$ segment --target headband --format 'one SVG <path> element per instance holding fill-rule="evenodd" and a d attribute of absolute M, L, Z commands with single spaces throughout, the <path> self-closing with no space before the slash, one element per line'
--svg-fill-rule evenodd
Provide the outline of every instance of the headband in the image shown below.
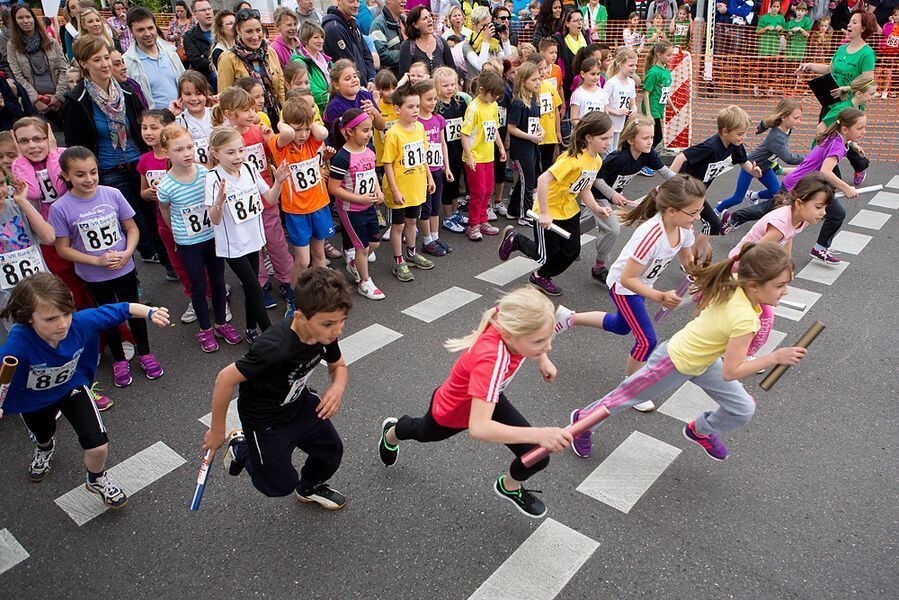
<path fill-rule="evenodd" d="M 368 114 L 363 112 L 357 116 L 348 123 L 343 126 L 344 129 L 350 129 L 354 127 L 370 117 Z"/>

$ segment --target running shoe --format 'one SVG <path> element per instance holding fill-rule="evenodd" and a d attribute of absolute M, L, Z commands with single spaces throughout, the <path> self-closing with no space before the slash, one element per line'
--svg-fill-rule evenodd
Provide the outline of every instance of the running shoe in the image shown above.
<path fill-rule="evenodd" d="M 504 228 L 501 239 L 498 251 L 499 257 L 501 261 L 507 261 L 514 250 L 514 241 L 517 233 L 513 225 L 509 225 Z"/>
<path fill-rule="evenodd" d="M 295 295 L 294 291 L 292 287 L 289 283 L 279 283 L 279 292 L 288 304 L 293 304 L 295 301 Z"/>
<path fill-rule="evenodd" d="M 130 367 L 127 360 L 113 362 L 112 368 L 113 372 L 114 384 L 117 387 L 126 387 L 132 383 L 132 377 L 130 373 Z"/>
<path fill-rule="evenodd" d="M 425 253 L 433 256 L 440 257 L 445 256 L 447 253 L 443 248 L 437 241 L 438 240 L 434 240 L 429 243 L 424 245 L 422 249 Z"/>
<path fill-rule="evenodd" d="M 469 218 L 462 213 L 462 209 L 466 207 L 464 205 L 460 205 L 458 209 L 452 213 L 450 217 L 456 222 L 461 225 L 465 226 L 469 224 Z"/>
<path fill-rule="evenodd" d="M 346 262 L 346 266 L 345 267 L 347 271 L 353 278 L 354 282 L 358 283 L 361 281 L 361 277 L 356 266 L 355 257 Z"/>
<path fill-rule="evenodd" d="M 415 254 L 410 254 L 406 251 L 405 261 L 410 265 L 422 270 L 429 270 L 434 268 L 434 263 L 422 255 L 416 252 Z"/>
<path fill-rule="evenodd" d="M 199 343 L 203 352 L 210 353 L 217 351 L 219 349 L 219 345 L 215 338 L 215 334 L 211 328 L 207 330 L 202 330 L 195 334 L 195 336 Z"/>
<path fill-rule="evenodd" d="M 760 196 L 760 192 L 756 191 L 751 191 L 747 193 L 746 199 L 749 205 L 755 205 L 759 203 L 761 199 Z"/>
<path fill-rule="evenodd" d="M 144 371 L 147 378 L 153 380 L 162 376 L 164 372 L 158 360 L 153 353 L 150 353 L 139 357 L 139 366 Z"/>
<path fill-rule="evenodd" d="M 521 486 L 518 490 L 510 491 L 506 490 L 503 485 L 504 475 L 496 480 L 493 487 L 494 491 L 499 497 L 504 498 L 511 502 L 521 513 L 530 518 L 540 518 L 546 515 L 546 508 L 544 503 L 533 495 L 536 493 L 542 493 L 538 490 L 528 490 Z"/>
<path fill-rule="evenodd" d="M 113 406 L 113 401 L 108 397 L 99 393 L 103 390 L 100 387 L 98 382 L 94 382 L 89 389 L 87 387 L 88 394 L 91 398 L 96 406 L 98 411 L 102 412 L 107 410 Z"/>
<path fill-rule="evenodd" d="M 173 269 L 170 268 L 166 270 L 165 279 L 168 282 L 176 282 L 178 281 L 178 277 L 176 273 Z"/>
<path fill-rule="evenodd" d="M 866 170 L 861 172 L 854 172 L 853 183 L 856 187 L 862 184 L 865 180 L 867 175 Z"/>
<path fill-rule="evenodd" d="M 271 284 L 270 282 L 263 285 L 263 303 L 266 309 L 272 309 L 277 307 L 277 301 L 272 297 L 271 293 Z"/>
<path fill-rule="evenodd" d="M 466 234 L 468 238 L 472 241 L 481 241 L 482 237 L 481 230 L 479 226 L 475 225 L 471 225 L 466 228 Z"/>
<path fill-rule="evenodd" d="M 379 442 L 379 457 L 385 466 L 390 467 L 396 463 L 398 456 L 398 445 L 392 445 L 387 442 L 386 438 L 386 434 L 389 429 L 395 426 L 398 420 L 390 416 L 382 421 L 382 429 Z"/>
<path fill-rule="evenodd" d="M 736 228 L 733 223 L 733 219 L 731 211 L 729 209 L 725 209 L 720 216 L 720 220 L 721 224 L 720 231 L 721 235 L 723 236 L 728 234 Z"/>
<path fill-rule="evenodd" d="M 507 208 L 504 203 L 498 202 L 493 205 L 493 208 L 496 214 L 500 216 L 507 216 L 508 212 Z"/>
<path fill-rule="evenodd" d="M 574 453 L 578 456 L 584 458 L 589 458 L 592 453 L 592 431 L 588 429 L 580 435 L 574 437 L 571 447 Z M 578 409 L 574 409 L 570 415 L 570 422 L 572 425 L 581 419 L 581 411 Z"/>
<path fill-rule="evenodd" d="M 639 412 L 651 412 L 655 410 L 655 403 L 651 400 L 636 404 L 632 407 Z"/>
<path fill-rule="evenodd" d="M 718 461 L 722 461 L 726 459 L 728 455 L 728 451 L 726 447 L 715 434 L 703 435 L 695 431 L 695 421 L 692 421 L 683 427 L 683 434 L 685 438 L 700 445 L 711 458 Z"/>
<path fill-rule="evenodd" d="M 327 258 L 332 259 L 337 259 L 342 257 L 342 251 L 336 248 L 330 241 L 326 240 L 324 243 L 324 248 Z"/>
<path fill-rule="evenodd" d="M 488 223 L 481 223 L 480 226 L 480 232 L 485 235 L 498 235 L 500 232 L 499 228 Z"/>
<path fill-rule="evenodd" d="M 376 255 L 374 251 L 372 250 L 373 251 L 369 251 L 368 257 L 367 259 L 368 263 L 372 263 L 376 262 Z"/>
<path fill-rule="evenodd" d="M 304 490 L 296 489 L 295 494 L 298 500 L 305 503 L 316 503 L 323 508 L 327 510 L 338 510 L 344 507 L 346 503 L 346 499 L 344 495 L 338 491 L 333 489 L 327 483 L 323 483 L 309 490 Z"/>
<path fill-rule="evenodd" d="M 486 213 L 488 221 L 496 221 L 498 218 L 493 206 L 488 206 Z"/>
<path fill-rule="evenodd" d="M 370 278 L 365 281 L 361 282 L 357 285 L 357 292 L 361 295 L 372 300 L 382 300 L 386 297 L 381 290 L 374 284 L 371 278 Z"/>
<path fill-rule="evenodd" d="M 453 250 L 451 246 L 439 239 L 436 239 L 435 242 L 443 248 L 443 250 L 447 253 L 451 253 Z"/>
<path fill-rule="evenodd" d="M 601 267 L 596 267 L 594 266 L 591 270 L 591 277 L 598 282 L 604 285 L 607 285 L 607 280 L 609 272 L 605 266 Z"/>
<path fill-rule="evenodd" d="M 88 474 L 85 484 L 86 489 L 90 492 L 99 495 L 104 503 L 110 508 L 117 509 L 124 507 L 127 503 L 128 499 L 125 493 L 119 488 L 111 483 L 106 472 L 105 472 L 93 482 L 91 482 Z"/>
<path fill-rule="evenodd" d="M 180 321 L 181 319 L 182 324 L 189 324 L 197 321 L 198 318 L 195 312 L 192 302 L 189 302 L 185 311 L 182 315 Z"/>
<path fill-rule="evenodd" d="M 445 217 L 443 220 L 443 228 L 451 232 L 456 233 L 465 233 L 465 227 L 450 217 Z"/>
<path fill-rule="evenodd" d="M 526 216 L 523 216 L 518 219 L 518 224 L 522 226 L 526 226 L 531 227 L 534 225 L 534 220 Z"/>
<path fill-rule="evenodd" d="M 231 325 L 227 323 L 223 325 L 214 325 L 213 330 L 216 337 L 223 338 L 227 344 L 232 345 L 239 344 L 242 340 L 242 338 L 235 328 Z"/>
<path fill-rule="evenodd" d="M 575 312 L 560 304 L 555 311 L 555 321 L 554 332 L 557 334 L 569 329 L 573 326 L 572 320 Z"/>
<path fill-rule="evenodd" d="M 830 249 L 828 248 L 821 250 L 815 247 L 813 247 L 810 252 L 811 258 L 821 261 L 829 265 L 837 265 L 841 263 L 841 261 L 838 257 L 834 256 Z"/>
<path fill-rule="evenodd" d="M 406 262 L 403 262 L 398 264 L 394 264 L 392 271 L 399 281 L 404 282 L 409 282 L 415 280 L 408 265 Z"/>
<path fill-rule="evenodd" d="M 151 255 L 145 256 L 142 253 L 142 262 L 147 263 L 160 264 L 160 260 L 157 252 Z"/>
<path fill-rule="evenodd" d="M 244 470 L 244 465 L 237 459 L 236 446 L 246 443 L 244 434 L 242 430 L 237 429 L 230 431 L 226 440 L 226 449 L 224 453 L 223 460 L 224 469 L 230 476 L 238 476 Z"/>
<path fill-rule="evenodd" d="M 259 329 L 254 327 L 255 328 L 248 328 L 245 333 L 244 337 L 248 344 L 252 345 L 252 344 L 261 334 Z"/>
<path fill-rule="evenodd" d="M 562 289 L 558 286 L 555 283 L 551 278 L 541 276 L 534 272 L 529 276 L 529 282 L 537 287 L 544 293 L 549 296 L 558 296 L 562 294 Z"/>
<path fill-rule="evenodd" d="M 46 450 L 41 449 L 39 446 L 35 448 L 34 454 L 29 473 L 31 481 L 36 483 L 41 481 L 47 477 L 51 470 L 51 466 L 50 462 L 55 450 L 55 439 L 51 439 L 51 447 Z"/>
<path fill-rule="evenodd" d="M 640 172 L 641 175 L 649 177 L 653 176 L 655 173 L 655 171 L 648 167 L 643 167 Z"/>

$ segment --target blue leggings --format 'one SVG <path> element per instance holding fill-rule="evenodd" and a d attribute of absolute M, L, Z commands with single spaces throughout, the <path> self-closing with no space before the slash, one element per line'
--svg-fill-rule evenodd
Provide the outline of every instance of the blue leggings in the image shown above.
<path fill-rule="evenodd" d="M 717 205 L 716 209 L 719 213 L 724 210 L 740 204 L 743 200 L 753 179 L 752 175 L 741 169 L 739 173 L 735 191 L 732 196 L 722 201 Z M 780 182 L 772 169 L 769 168 L 763 172 L 759 180 L 767 189 L 759 193 L 759 198 L 766 200 L 773 198 L 778 192 L 781 186 Z"/>
<path fill-rule="evenodd" d="M 631 350 L 630 354 L 636 361 L 645 362 L 657 345 L 656 335 L 650 318 L 646 310 L 644 297 L 637 295 L 621 295 L 614 292 L 614 284 L 609 293 L 618 310 L 617 314 L 607 313 L 603 320 L 603 330 L 624 336 L 633 331 L 635 338 L 635 343 Z"/>

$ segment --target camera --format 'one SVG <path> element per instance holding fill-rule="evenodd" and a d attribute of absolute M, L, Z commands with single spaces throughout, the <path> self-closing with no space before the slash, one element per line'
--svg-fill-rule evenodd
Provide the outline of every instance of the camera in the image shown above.
<path fill-rule="evenodd" d="M 493 21 L 492 23 L 494 30 L 495 35 L 501 35 L 506 34 L 508 29 L 507 25 L 497 21 Z"/>

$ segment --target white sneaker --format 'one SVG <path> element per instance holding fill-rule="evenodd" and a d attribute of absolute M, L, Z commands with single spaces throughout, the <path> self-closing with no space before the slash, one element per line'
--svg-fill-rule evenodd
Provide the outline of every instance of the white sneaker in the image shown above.
<path fill-rule="evenodd" d="M 189 324 L 197 321 L 197 316 L 193 307 L 192 302 L 189 302 L 185 311 L 182 315 L 180 320 L 184 324 Z"/>
<path fill-rule="evenodd" d="M 503 216 L 507 216 L 508 212 L 506 206 L 502 203 L 501 202 L 494 205 L 494 209 L 497 215 Z"/>
<path fill-rule="evenodd" d="M 557 334 L 569 329 L 572 327 L 571 319 L 573 318 L 575 312 L 560 304 L 555 311 L 555 321 L 554 332 Z"/>
<path fill-rule="evenodd" d="M 108 476 L 105 472 L 102 476 L 98 477 L 96 481 L 92 483 L 87 479 L 85 483 L 86 489 L 91 492 L 100 496 L 103 502 L 109 507 L 115 509 L 124 507 L 127 503 L 128 499 L 125 493 L 120 489 L 109 481 Z"/>
<path fill-rule="evenodd" d="M 759 203 L 760 199 L 758 191 L 751 191 L 746 195 L 747 200 L 750 205 L 755 205 Z"/>
<path fill-rule="evenodd" d="M 374 263 L 376 260 L 376 256 L 374 251 L 370 251 L 367 258 L 368 263 Z"/>
<path fill-rule="evenodd" d="M 135 346 L 130 342 L 126 341 L 122 342 L 123 350 L 126 360 L 130 361 L 134 357 L 135 353 Z"/>
<path fill-rule="evenodd" d="M 492 206 L 488 206 L 487 210 L 486 212 L 488 221 L 495 221 L 498 219 L 497 215 Z"/>
<path fill-rule="evenodd" d="M 353 278 L 355 283 L 360 283 L 361 278 L 355 263 L 355 258 L 349 260 L 346 264 L 346 270 L 350 273 Z"/>
<path fill-rule="evenodd" d="M 385 298 L 385 295 L 377 287 L 373 282 L 371 278 L 359 283 L 357 287 L 357 292 L 361 295 L 372 300 L 381 300 Z"/>
<path fill-rule="evenodd" d="M 232 321 L 233 316 L 229 305 L 227 301 L 226 300 L 225 313 L 225 317 L 226 323 L 228 323 Z"/>
<path fill-rule="evenodd" d="M 651 412 L 655 410 L 655 406 L 654 401 L 650 400 L 645 402 L 640 403 L 633 406 L 634 409 L 641 412 Z"/>
<path fill-rule="evenodd" d="M 351 261 L 355 259 L 356 252 L 354 248 L 347 250 L 342 251 L 345 263 L 349 263 Z"/>
<path fill-rule="evenodd" d="M 385 231 L 381 236 L 380 239 L 383 241 L 389 241 L 391 237 L 391 227 L 388 227 Z"/>

